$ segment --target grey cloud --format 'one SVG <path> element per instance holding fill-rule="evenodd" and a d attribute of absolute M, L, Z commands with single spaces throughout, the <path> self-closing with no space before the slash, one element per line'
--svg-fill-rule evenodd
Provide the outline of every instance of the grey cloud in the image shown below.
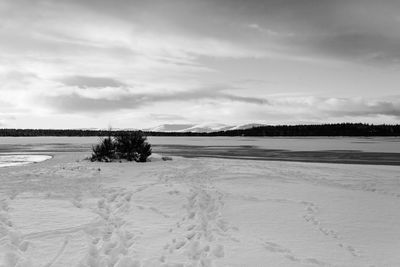
<path fill-rule="evenodd" d="M 348 60 L 352 60 L 375 63 L 399 63 L 400 59 L 400 38 L 396 38 L 392 36 L 388 36 L 378 33 L 356 32 L 351 32 L 349 33 L 345 33 L 315 36 L 303 41 L 301 41 L 297 44 L 307 47 L 308 50 L 320 55 L 326 55 Z"/>
<path fill-rule="evenodd" d="M 192 102 L 205 100 L 211 102 L 222 100 L 252 104 L 261 111 L 268 105 L 268 110 L 275 110 L 277 116 L 283 110 L 294 108 L 295 109 L 300 108 L 296 115 L 307 115 L 314 114 L 313 116 L 329 118 L 332 117 L 359 117 L 385 115 L 400 118 L 400 98 L 394 98 L 389 100 L 342 98 L 312 98 L 312 101 L 305 101 L 301 98 L 274 98 L 269 100 L 264 98 L 240 96 L 228 93 L 226 93 L 223 87 L 209 87 L 190 91 L 169 93 L 147 94 L 134 93 L 115 99 L 95 99 L 82 96 L 76 93 L 65 95 L 50 97 L 46 97 L 40 100 L 46 105 L 62 112 L 73 112 L 96 113 L 138 109 L 142 107 L 164 102 L 178 102 L 183 101 Z M 158 116 L 153 114 L 153 117 L 163 120 L 176 120 L 183 119 L 180 117 Z"/>
<path fill-rule="evenodd" d="M 332 57 L 347 61 L 375 63 L 396 64 L 400 63 L 400 22 L 399 18 L 400 6 L 400 1 L 388 0 L 379 1 L 369 0 L 350 0 L 346 1 L 338 0 L 290 0 L 284 1 L 274 0 L 256 1 L 224 0 L 229 5 L 234 5 L 238 10 L 242 10 L 242 20 L 247 20 L 250 25 L 256 25 L 262 29 L 265 28 L 277 33 L 275 37 L 265 36 L 267 42 L 274 41 L 282 46 L 277 48 L 283 53 L 313 57 Z"/>
<path fill-rule="evenodd" d="M 7 126 L 7 122 L 11 121 L 15 121 L 16 119 L 16 117 L 15 116 L 4 113 L 0 113 L 0 127 L 4 127 Z M 1 105 L 1 101 L 0 103 Z"/>
<path fill-rule="evenodd" d="M 336 104 L 327 107 L 321 110 L 330 116 L 340 117 L 345 116 L 359 117 L 362 116 L 374 116 L 381 115 L 392 116 L 400 118 L 400 99 L 396 99 L 392 101 L 383 100 L 379 101 L 375 101 L 346 99 L 339 99 Z M 325 103 L 330 102 L 326 100 Z"/>
<path fill-rule="evenodd" d="M 345 98 L 313 97 L 296 97 L 286 98 L 271 99 L 271 106 L 265 108 L 253 109 L 249 111 L 252 118 L 258 118 L 262 120 L 266 118 L 270 118 L 278 123 L 287 122 L 297 124 L 304 122 L 310 123 L 347 122 L 365 122 L 372 121 L 380 123 L 388 122 L 395 123 L 400 119 L 400 97 L 394 97 L 390 100 L 374 99 Z"/>
<path fill-rule="evenodd" d="M 397 119 L 400 119 L 400 97 L 393 96 L 391 99 L 367 98 L 345 98 L 323 97 L 303 97 L 279 98 L 272 101 L 272 107 L 277 113 L 282 112 L 284 115 L 288 110 L 292 110 L 287 114 L 291 114 L 300 118 L 316 118 L 320 120 L 331 118 L 346 118 L 346 120 L 351 117 L 356 118 L 383 116 L 390 116 Z"/>
<path fill-rule="evenodd" d="M 167 121 L 179 120 L 183 120 L 188 119 L 183 116 L 175 115 L 171 114 L 167 114 L 152 113 L 148 115 L 150 116 L 149 117 L 156 120 Z"/>
<path fill-rule="evenodd" d="M 226 100 L 260 105 L 269 104 L 268 100 L 262 98 L 239 96 L 223 92 L 220 88 L 203 88 L 198 90 L 170 93 L 146 94 L 130 94 L 117 99 L 110 99 L 102 98 L 98 99 L 90 98 L 74 93 L 66 95 L 52 96 L 43 97 L 43 98 L 37 100 L 44 104 L 60 111 L 75 112 L 106 112 L 130 109 L 136 109 L 145 106 L 161 102 L 190 101 L 206 100 L 210 101 L 219 100 Z"/>
<path fill-rule="evenodd" d="M 80 88 L 97 87 L 95 88 L 110 87 L 122 87 L 126 85 L 116 79 L 108 77 L 101 77 L 79 76 L 70 76 L 62 79 L 60 81 L 64 84 L 68 86 L 76 86 Z"/>
<path fill-rule="evenodd" d="M 30 72 L 25 72 L 12 70 L 0 75 L 0 79 L 2 82 L 2 84 L 0 84 L 0 90 L 3 89 L 9 89 L 8 87 L 10 82 L 17 82 L 24 85 L 26 88 L 33 81 L 41 80 L 40 79 L 40 77 L 34 73 Z M 14 86 L 13 86 L 12 90 L 21 89 L 25 89 L 24 87 L 18 88 Z"/>
<path fill-rule="evenodd" d="M 234 101 L 243 102 L 254 104 L 261 104 L 259 105 L 265 104 L 269 104 L 269 102 L 267 99 L 254 97 L 249 97 L 233 95 L 222 93 L 218 94 L 217 94 L 213 97 L 218 98 L 226 99 Z"/>
<path fill-rule="evenodd" d="M 21 0 L 10 2 L 10 11 L 0 13 L 5 19 L 21 9 L 25 10 L 23 15 L 28 15 L 34 19 L 47 11 L 56 12 L 64 5 L 72 6 L 77 11 L 97 13 L 123 20 L 130 24 L 145 25 L 147 31 L 162 32 L 173 29 L 175 34 L 183 34 L 187 37 L 197 35 L 222 39 L 256 48 L 269 49 L 266 45 L 271 42 L 270 37 L 255 34 L 251 30 L 246 32 L 240 25 L 258 25 L 263 28 L 269 29 L 278 34 L 273 39 L 284 53 L 290 53 L 337 57 L 347 60 L 365 60 L 391 63 L 400 59 L 400 51 L 399 47 L 400 33 L 399 21 L 400 1 L 392 0 L 283 0 L 221 0 L 217 1 L 209 0 L 200 1 L 194 0 L 183 1 L 179 0 L 164 1 L 156 0 L 141 1 L 137 0 L 117 0 L 113 1 L 105 0 L 66 0 L 54 1 L 51 5 L 48 1 L 32 0 Z M 89 44 L 87 48 L 80 42 L 67 43 L 61 42 L 47 44 L 42 40 L 38 41 L 36 36 L 28 38 L 30 42 L 22 35 L 14 36 L 16 31 L 12 31 L 11 35 L 0 43 L 11 42 L 6 47 L 12 50 L 17 46 L 21 49 L 28 49 L 33 46 L 37 49 L 55 49 L 80 51 L 80 49 L 91 49 Z M 184 62 L 175 62 L 175 64 L 187 64 Z M 278 33 L 283 33 L 281 38 Z"/>
<path fill-rule="evenodd" d="M 94 112 L 109 112 L 114 110 L 133 109 L 140 107 L 144 104 L 141 100 L 142 96 L 131 97 L 127 97 L 120 99 L 115 100 L 105 99 L 96 99 L 84 97 L 78 94 L 74 93 L 73 94 L 56 96 L 45 97 L 37 100 L 45 103 L 44 104 L 51 107 L 56 110 L 64 112 L 76 113 L 85 112 L 89 113 Z"/>
<path fill-rule="evenodd" d="M 13 71 L 7 72 L 4 76 L 5 79 L 18 80 L 23 80 L 28 78 L 32 78 L 37 79 L 39 78 L 35 73 L 29 72 Z"/>

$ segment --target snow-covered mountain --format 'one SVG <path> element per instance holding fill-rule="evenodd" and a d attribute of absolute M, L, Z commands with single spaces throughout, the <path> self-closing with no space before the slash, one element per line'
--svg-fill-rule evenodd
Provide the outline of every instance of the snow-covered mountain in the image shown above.
<path fill-rule="evenodd" d="M 145 131 L 164 132 L 194 132 L 198 133 L 205 132 L 212 132 L 232 130 L 246 129 L 264 125 L 262 124 L 255 124 L 233 125 L 235 126 L 230 125 L 215 123 L 211 123 L 209 124 L 165 124 L 150 128 L 144 129 Z"/>
<path fill-rule="evenodd" d="M 178 132 L 183 131 L 188 128 L 190 128 L 194 126 L 194 124 L 163 124 L 155 127 L 144 129 L 144 131 L 163 132 Z"/>
<path fill-rule="evenodd" d="M 231 128 L 228 130 L 236 130 L 249 129 L 255 127 L 263 126 L 266 124 L 262 124 L 252 123 L 250 124 L 238 125 Z"/>
<path fill-rule="evenodd" d="M 224 124 L 218 124 L 214 123 L 216 124 L 203 124 L 193 125 L 193 126 L 186 129 L 179 131 L 182 132 L 208 132 L 221 131 L 226 130 L 231 128 L 232 127 Z"/>

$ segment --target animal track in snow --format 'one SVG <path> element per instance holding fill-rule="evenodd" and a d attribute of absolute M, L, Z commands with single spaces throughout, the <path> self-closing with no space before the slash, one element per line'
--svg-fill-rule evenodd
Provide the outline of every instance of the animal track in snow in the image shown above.
<path fill-rule="evenodd" d="M 307 258 L 303 259 L 296 256 L 291 250 L 280 245 L 276 243 L 268 241 L 263 241 L 263 247 L 267 250 L 272 253 L 275 253 L 282 256 L 287 259 L 293 262 L 308 264 L 311 264 L 317 266 L 324 266 L 329 267 L 327 266 L 332 266 L 331 264 L 312 258 Z"/>
<path fill-rule="evenodd" d="M 301 204 L 305 205 L 306 214 L 302 217 L 309 223 L 310 223 L 315 226 L 318 230 L 320 232 L 325 236 L 337 241 L 341 240 L 339 233 L 331 229 L 329 229 L 323 226 L 321 222 L 317 217 L 317 213 L 319 212 L 319 208 L 314 203 L 305 201 L 302 201 Z M 353 246 L 344 244 L 340 242 L 336 244 L 338 245 L 338 246 L 344 249 L 353 256 L 355 257 L 359 257 L 360 256 L 360 252 L 356 249 Z"/>

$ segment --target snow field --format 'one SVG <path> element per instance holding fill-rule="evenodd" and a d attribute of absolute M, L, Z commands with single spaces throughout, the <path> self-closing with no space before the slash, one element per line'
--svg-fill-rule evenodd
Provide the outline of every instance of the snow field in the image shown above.
<path fill-rule="evenodd" d="M 93 163 L 82 160 L 85 154 L 59 153 L 51 160 L 36 164 L 17 167 L 3 168 L 0 177 L 0 267 L 25 266 L 131 267 L 166 266 L 398 266 L 400 262 L 400 227 L 398 210 L 400 206 L 400 167 L 230 160 L 218 159 L 188 159 L 176 158 L 172 161 L 157 161 L 145 164 L 125 163 Z"/>

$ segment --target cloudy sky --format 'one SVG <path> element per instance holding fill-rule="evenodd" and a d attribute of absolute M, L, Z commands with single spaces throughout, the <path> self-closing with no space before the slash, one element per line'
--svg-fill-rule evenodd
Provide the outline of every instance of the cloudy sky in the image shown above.
<path fill-rule="evenodd" d="M 394 0 L 142 0 L 0 0 L 0 127 L 37 128 L 106 128 L 110 126 L 117 128 L 144 128 L 166 123 L 217 123 L 234 124 L 257 123 L 280 124 L 343 122 L 400 123 L 400 1 Z"/>

